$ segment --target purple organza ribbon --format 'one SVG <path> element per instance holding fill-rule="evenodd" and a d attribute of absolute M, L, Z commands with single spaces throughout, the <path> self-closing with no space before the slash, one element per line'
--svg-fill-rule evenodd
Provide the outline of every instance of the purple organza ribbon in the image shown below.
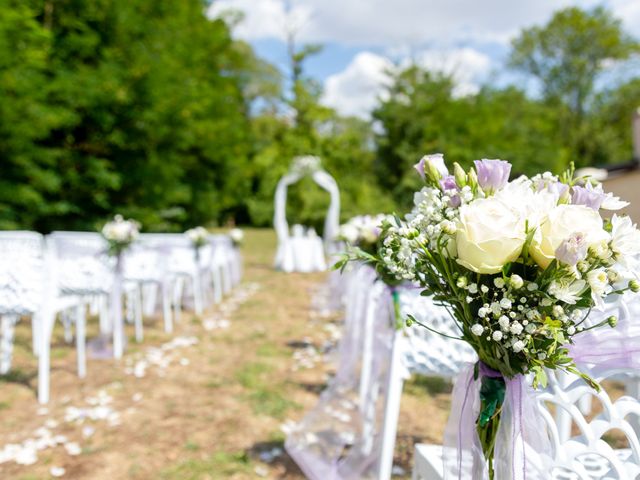
<path fill-rule="evenodd" d="M 505 377 L 506 393 L 496 440 L 494 462 L 496 480 L 528 480 L 544 478 L 543 460 L 550 449 L 550 441 L 543 426 L 543 420 L 537 408 L 534 390 L 527 385 L 524 376 L 518 375 L 510 379 Z M 453 391 L 451 412 L 445 431 L 443 454 L 444 478 L 463 480 L 469 479 L 480 480 L 489 478 L 486 463 L 476 428 L 476 423 L 480 410 L 480 386 L 482 376 L 501 377 L 499 373 L 480 362 L 478 379 L 474 379 L 475 364 L 468 364 L 458 375 Z M 535 459 L 528 458 L 535 452 Z"/>
<path fill-rule="evenodd" d="M 580 368 L 594 372 L 599 370 L 630 369 L 640 370 L 640 324 L 634 315 L 640 309 L 638 305 L 638 296 L 623 296 L 614 304 L 602 312 L 594 312 L 590 318 L 591 324 L 597 323 L 613 313 L 619 319 L 616 328 L 600 328 L 583 332 L 574 337 L 574 344 L 569 346 L 569 354 Z M 630 307 L 635 307 L 633 313 Z"/>

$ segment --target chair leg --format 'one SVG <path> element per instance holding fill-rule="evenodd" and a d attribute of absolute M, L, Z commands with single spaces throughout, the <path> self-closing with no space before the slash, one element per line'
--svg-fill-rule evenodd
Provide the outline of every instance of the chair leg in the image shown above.
<path fill-rule="evenodd" d="M 133 299 L 134 316 L 135 334 L 135 338 L 138 343 L 142 342 L 143 338 L 143 327 L 142 308 L 141 287 L 137 287 L 133 293 L 132 291 Z"/>
<path fill-rule="evenodd" d="M 164 327 L 165 333 L 172 333 L 173 329 L 171 306 L 170 290 L 168 282 L 164 282 L 162 285 L 162 299 L 163 311 Z"/>
<path fill-rule="evenodd" d="M 75 312 L 76 316 L 76 340 L 77 362 L 77 366 L 78 376 L 81 378 L 85 378 L 86 374 L 86 318 L 84 305 L 78 305 Z"/>
<path fill-rule="evenodd" d="M 106 335 L 111 332 L 111 328 L 110 321 L 107 296 L 103 295 L 99 299 L 99 322 L 100 332 L 102 335 Z"/>
<path fill-rule="evenodd" d="M 194 302 L 194 310 L 197 315 L 201 315 L 203 311 L 202 290 L 201 280 L 199 273 L 195 273 L 192 277 L 192 286 Z"/>
<path fill-rule="evenodd" d="M 4 375 L 4 374 L 8 373 L 11 367 L 12 359 L 14 336 L 15 324 L 18 318 L 17 315 L 4 315 L 1 317 L 0 334 L 0 374 Z"/>
<path fill-rule="evenodd" d="M 33 315 L 31 319 L 32 325 L 32 349 L 34 356 L 38 356 L 39 341 L 39 337 L 41 328 L 40 323 L 41 325 L 41 314 L 42 313 L 38 312 Z"/>
<path fill-rule="evenodd" d="M 65 342 L 69 344 L 73 341 L 72 322 L 69 311 L 62 311 L 61 314 L 61 318 L 64 329 L 64 338 Z"/>
<path fill-rule="evenodd" d="M 142 287 L 143 289 L 143 314 L 149 316 L 153 315 L 157 303 L 158 287 L 156 284 L 147 284 Z"/>
<path fill-rule="evenodd" d="M 50 345 L 51 337 L 55 315 L 46 314 L 41 317 L 42 323 L 39 338 L 38 375 L 38 399 L 39 403 L 44 404 L 48 403 L 50 394 Z"/>
<path fill-rule="evenodd" d="M 219 304 L 222 300 L 222 285 L 221 270 L 219 265 L 215 265 L 213 269 L 213 274 L 214 302 Z"/>
<path fill-rule="evenodd" d="M 113 348 L 114 358 L 118 359 L 122 358 L 124 349 L 124 323 L 123 314 L 122 295 L 119 289 L 115 289 L 112 295 L 111 307 L 112 311 Z"/>
<path fill-rule="evenodd" d="M 224 294 L 229 294 L 232 288 L 230 274 L 230 270 L 228 261 L 225 258 L 225 262 L 223 264 L 222 280 L 223 290 Z"/>
<path fill-rule="evenodd" d="M 175 281 L 173 291 L 174 318 L 177 323 L 180 320 L 181 316 L 182 302 L 183 292 L 184 278 L 178 277 Z"/>

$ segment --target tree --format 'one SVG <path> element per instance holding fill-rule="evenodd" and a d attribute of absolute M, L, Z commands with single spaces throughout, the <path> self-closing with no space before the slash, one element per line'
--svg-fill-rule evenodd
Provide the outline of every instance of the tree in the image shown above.
<path fill-rule="evenodd" d="M 549 110 L 546 106 L 527 98 L 524 92 L 513 87 L 501 90 L 484 87 L 475 95 L 459 98 L 453 96 L 454 82 L 450 77 L 413 65 L 392 75 L 392 80 L 385 99 L 373 113 L 374 119 L 379 122 L 380 132 L 377 136 L 376 174 L 382 186 L 392 192 L 396 202 L 406 209 L 410 206 L 413 192 L 420 187 L 420 181 L 412 167 L 424 154 L 440 152 L 444 154 L 449 162 L 456 161 L 468 167 L 473 160 L 481 158 L 502 158 L 514 163 L 514 173 L 534 173 L 541 170 L 554 169 L 563 163 L 562 151 L 554 141 L 553 126 Z"/>
<path fill-rule="evenodd" d="M 587 11 L 572 7 L 557 12 L 547 25 L 524 30 L 513 42 L 509 63 L 514 68 L 532 76 L 539 81 L 543 98 L 556 109 L 556 120 L 561 141 L 568 150 L 569 158 L 583 165 L 592 164 L 597 158 L 598 146 L 593 144 L 593 132 L 588 117 L 594 102 L 597 81 L 612 63 L 623 61 L 640 50 L 638 42 L 623 32 L 620 20 L 616 19 L 605 9 L 600 7 Z"/>

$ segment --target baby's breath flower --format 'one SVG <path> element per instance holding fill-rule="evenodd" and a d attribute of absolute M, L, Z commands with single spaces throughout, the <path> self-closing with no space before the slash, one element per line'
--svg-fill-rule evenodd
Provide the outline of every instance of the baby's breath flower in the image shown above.
<path fill-rule="evenodd" d="M 471 327 L 471 331 L 475 336 L 479 336 L 483 334 L 484 328 L 482 325 L 476 323 Z"/>
<path fill-rule="evenodd" d="M 524 284 L 523 278 L 516 274 L 512 274 L 510 278 L 510 282 L 511 286 L 515 289 L 521 289 Z"/>

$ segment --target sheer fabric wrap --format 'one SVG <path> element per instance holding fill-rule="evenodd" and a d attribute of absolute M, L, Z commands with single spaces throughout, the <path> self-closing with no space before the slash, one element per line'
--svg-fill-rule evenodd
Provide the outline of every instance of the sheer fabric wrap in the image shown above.
<path fill-rule="evenodd" d="M 524 376 L 519 375 L 511 379 L 506 379 L 506 392 L 496 441 L 494 461 L 495 480 L 545 480 L 551 448 L 537 405 L 535 393 Z M 480 410 L 480 383 L 482 375 L 495 376 L 500 374 L 481 367 L 478 378 L 474 379 L 475 364 L 468 364 L 457 377 L 453 392 L 450 416 L 445 431 L 443 454 L 444 470 L 444 479 L 451 480 L 475 479 L 480 480 L 489 479 L 486 463 L 476 428 L 476 423 Z"/>
<path fill-rule="evenodd" d="M 347 305 L 345 331 L 340 348 L 339 369 L 328 387 L 322 394 L 317 405 L 293 428 L 285 443 L 286 450 L 310 479 L 325 480 L 351 480 L 376 478 L 382 440 L 380 432 L 383 423 L 385 391 L 390 364 L 389 360 L 395 334 L 392 298 L 389 289 L 381 283 L 375 281 L 375 272 L 365 267 L 348 273 L 350 277 L 345 283 L 350 300 Z"/>
<path fill-rule="evenodd" d="M 574 338 L 574 344 L 569 347 L 571 356 L 575 361 L 578 367 L 598 371 L 617 369 L 640 369 L 640 296 L 636 294 L 626 294 L 606 304 L 604 311 L 595 311 L 590 314 L 588 321 L 591 325 L 601 322 L 613 314 L 618 318 L 618 325 L 614 328 L 603 327 L 578 334 Z"/>

